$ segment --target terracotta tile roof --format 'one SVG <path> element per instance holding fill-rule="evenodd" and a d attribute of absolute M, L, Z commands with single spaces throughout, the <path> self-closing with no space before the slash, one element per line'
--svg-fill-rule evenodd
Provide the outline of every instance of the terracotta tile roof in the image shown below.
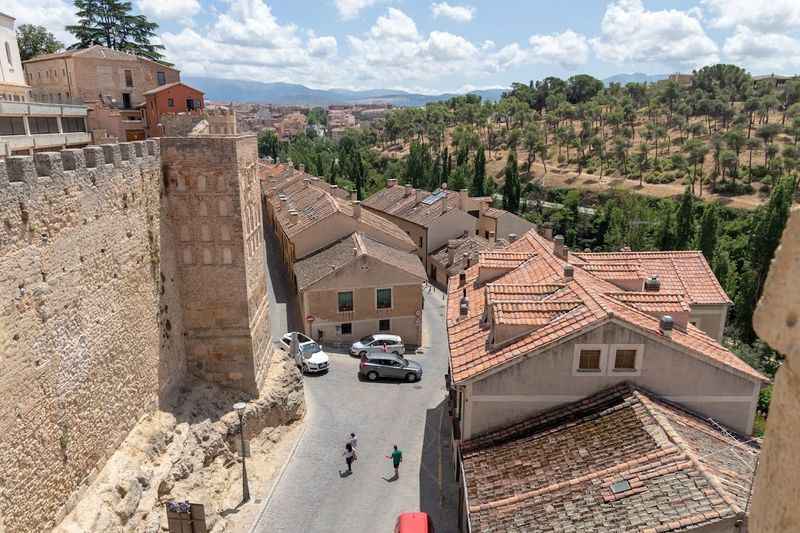
<path fill-rule="evenodd" d="M 662 291 L 687 294 L 691 304 L 731 304 L 730 300 L 715 277 L 701 251 L 661 251 L 650 252 L 577 253 L 570 255 L 575 257 L 578 264 L 587 263 L 596 265 L 600 264 L 627 263 L 635 261 L 640 265 L 645 276 L 659 276 Z"/>
<path fill-rule="evenodd" d="M 496 302 L 491 306 L 493 315 L 492 321 L 497 324 L 542 326 L 549 323 L 558 317 L 582 305 L 584 302 L 573 300 L 563 301 L 502 301 Z"/>
<path fill-rule="evenodd" d="M 501 268 L 512 269 L 517 267 L 524 262 L 531 258 L 535 254 L 528 252 L 513 252 L 502 250 L 490 250 L 479 252 L 479 265 L 490 268 Z"/>
<path fill-rule="evenodd" d="M 420 283 L 426 279 L 424 267 L 416 254 L 401 251 L 382 244 L 362 234 L 355 233 L 326 248 L 312 254 L 294 263 L 294 269 L 298 290 L 304 290 L 363 256 L 368 256 L 386 264 L 404 271 L 418 279 Z"/>
<path fill-rule="evenodd" d="M 486 294 L 489 302 L 506 301 L 526 301 L 535 300 L 537 296 L 541 298 L 548 296 L 564 288 L 565 284 L 531 284 L 527 285 L 519 284 L 488 283 L 486 286 Z"/>
<path fill-rule="evenodd" d="M 507 211 L 491 207 L 486 207 L 482 214 L 487 217 L 497 219 L 501 216 L 507 213 Z"/>
<path fill-rule="evenodd" d="M 447 273 L 450 275 L 462 272 L 465 265 L 463 256 L 465 253 L 473 258 L 479 251 L 489 249 L 493 247 L 488 240 L 478 236 L 469 236 L 451 240 L 456 246 L 454 250 L 454 259 L 453 264 L 448 265 L 449 245 L 445 245 L 437 250 L 433 253 L 431 259 L 442 265 L 447 266 Z"/>
<path fill-rule="evenodd" d="M 276 220 L 290 239 L 319 223 L 336 213 L 340 213 L 350 218 L 354 217 L 354 206 L 348 201 L 333 195 L 330 186 L 317 178 L 285 164 L 259 164 L 259 176 L 264 182 L 264 189 L 268 192 L 267 201 L 272 205 Z M 381 234 L 391 238 L 404 251 L 416 250 L 416 245 L 406 232 L 390 221 L 365 209 L 361 209 L 361 213 L 357 225 L 359 230 L 372 235 L 376 238 Z M 290 211 L 294 209 L 298 212 L 297 223 L 292 223 Z"/>
<path fill-rule="evenodd" d="M 691 309 L 686 300 L 683 294 L 658 292 L 619 292 L 607 295 L 621 302 L 636 308 L 646 313 L 660 313 L 664 314 L 675 313 L 689 313 Z"/>
<path fill-rule="evenodd" d="M 363 205 L 372 209 L 389 214 L 427 228 L 434 224 L 436 219 L 443 214 L 442 197 L 447 196 L 447 211 L 457 209 L 460 201 L 459 193 L 454 191 L 443 191 L 438 189 L 432 193 L 419 190 L 424 193 L 424 198 L 418 201 L 416 191 L 410 194 L 405 186 L 396 185 L 378 191 L 363 201 Z"/>
<path fill-rule="evenodd" d="M 462 443 L 461 448 L 471 530 L 476 533 L 505 531 L 550 532 L 554 531 L 655 532 L 681 531 L 735 517 L 745 509 L 759 450 L 757 445 L 715 424 L 663 400 L 648 392 L 625 383 L 576 402 L 545 411 L 521 423 Z"/>
<path fill-rule="evenodd" d="M 640 264 L 634 261 L 629 262 L 617 261 L 612 262 L 604 262 L 594 263 L 588 262 L 581 265 L 584 270 L 592 273 L 599 278 L 611 281 L 614 280 L 644 280 L 645 276 Z"/>
<path fill-rule="evenodd" d="M 573 263 L 574 277 L 568 281 L 563 273 L 566 262 L 552 254 L 552 244 L 531 230 L 504 250 L 532 256 L 491 284 L 479 284 L 480 264 L 465 270 L 465 284 L 461 286 L 457 277 L 450 278 L 448 288 L 447 324 L 450 347 L 450 364 L 453 379 L 456 383 L 475 378 L 492 369 L 521 359 L 525 355 L 543 351 L 566 340 L 573 334 L 614 321 L 670 344 L 692 356 L 713 365 L 759 381 L 766 381 L 765 377 L 701 330 L 691 325 L 674 329 L 670 337 L 665 337 L 660 331 L 659 318 L 647 313 L 656 303 L 623 301 L 614 296 L 620 294 L 620 288 L 582 268 L 582 263 Z M 496 345 L 489 344 L 490 328 L 482 327 L 481 318 L 487 316 L 486 288 L 495 285 L 520 285 L 562 284 L 566 286 L 547 299 L 579 300 L 583 305 L 506 344 Z M 460 301 L 465 295 L 469 304 L 467 317 L 461 317 L 459 310 Z M 530 301 L 541 300 L 540 295 L 533 292 Z M 515 301 L 524 301 L 523 296 L 516 296 Z"/>

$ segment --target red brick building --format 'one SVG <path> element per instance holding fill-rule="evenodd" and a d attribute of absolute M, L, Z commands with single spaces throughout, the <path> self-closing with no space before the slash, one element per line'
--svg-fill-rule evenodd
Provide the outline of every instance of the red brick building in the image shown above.
<path fill-rule="evenodd" d="M 162 135 L 159 125 L 162 115 L 200 110 L 204 108 L 204 93 L 181 82 L 176 82 L 155 88 L 144 93 L 146 99 L 145 106 L 145 114 L 147 121 L 147 137 L 158 137 Z"/>

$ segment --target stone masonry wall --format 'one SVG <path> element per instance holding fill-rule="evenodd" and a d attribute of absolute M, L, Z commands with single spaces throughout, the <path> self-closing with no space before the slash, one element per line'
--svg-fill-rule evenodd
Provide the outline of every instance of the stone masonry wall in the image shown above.
<path fill-rule="evenodd" d="M 256 396 L 266 373 L 272 350 L 269 327 L 263 233 L 259 197 L 259 185 L 256 173 L 257 149 L 255 136 L 204 136 L 188 138 L 161 138 L 164 167 L 165 193 L 169 203 L 169 222 L 175 229 L 178 266 L 188 368 L 191 373 L 205 380 L 232 387 Z"/>
<path fill-rule="evenodd" d="M 163 225 L 161 192 L 162 176 L 158 142 L 148 141 L 10 157 L 0 164 L 0 428 L 0 531 L 21 532 L 49 530 L 75 499 L 82 484 L 94 474 L 135 423 L 159 402 L 166 404 L 185 374 L 180 316 L 171 230 Z"/>

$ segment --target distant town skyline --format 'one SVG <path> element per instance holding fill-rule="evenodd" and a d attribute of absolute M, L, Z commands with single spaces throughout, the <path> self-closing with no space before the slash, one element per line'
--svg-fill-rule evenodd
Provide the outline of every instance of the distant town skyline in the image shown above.
<path fill-rule="evenodd" d="M 499 0 L 492 1 L 334 0 L 306 1 L 222 0 L 133 0 L 133 7 L 160 25 L 158 37 L 166 49 L 166 58 L 187 75 L 275 82 L 301 83 L 310 87 L 358 89 L 389 88 L 431 93 L 510 86 L 510 82 L 586 73 L 602 78 L 620 73 L 669 74 L 719 62 L 738 64 L 755 74 L 793 74 L 800 71 L 800 1 L 792 0 L 751 1 L 745 0 L 623 0 L 565 2 L 555 11 L 551 2 Z M 17 24 L 42 24 L 68 45 L 74 40 L 62 27 L 74 21 L 74 6 L 67 0 L 0 0 L 0 11 L 17 18 Z"/>

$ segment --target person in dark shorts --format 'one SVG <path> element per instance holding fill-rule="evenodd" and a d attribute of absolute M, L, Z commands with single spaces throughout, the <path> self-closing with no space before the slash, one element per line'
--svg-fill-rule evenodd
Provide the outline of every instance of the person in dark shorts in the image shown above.
<path fill-rule="evenodd" d="M 347 466 L 347 472 L 350 473 L 352 472 L 352 464 L 356 457 L 355 451 L 352 445 L 348 442 L 345 446 L 345 451 L 342 453 L 345 458 Z"/>
<path fill-rule="evenodd" d="M 399 467 L 402 460 L 402 452 L 398 449 L 397 445 L 393 445 L 393 450 L 390 455 L 385 457 L 390 460 L 391 458 L 395 472 L 395 478 L 399 478 Z"/>

